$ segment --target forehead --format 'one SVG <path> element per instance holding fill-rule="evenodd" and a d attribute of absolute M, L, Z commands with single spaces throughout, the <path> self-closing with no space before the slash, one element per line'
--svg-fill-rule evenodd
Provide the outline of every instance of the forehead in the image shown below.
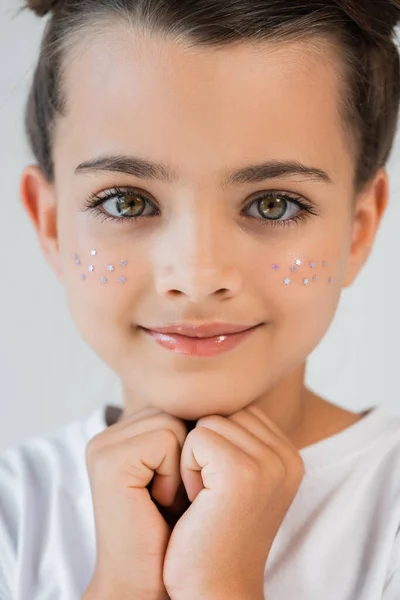
<path fill-rule="evenodd" d="M 156 37 L 145 37 L 121 25 L 114 25 L 75 45 L 67 57 L 64 83 L 67 100 L 66 117 L 60 120 L 56 131 L 55 144 L 66 157 L 74 156 L 74 164 L 108 152 L 130 154 L 167 162 L 178 172 L 183 182 L 191 178 L 213 177 L 228 166 L 259 159 L 305 160 L 331 172 L 348 171 L 342 175 L 351 178 L 350 155 L 347 140 L 339 113 L 340 89 L 338 84 L 341 65 L 331 43 L 319 44 L 308 41 L 248 42 L 218 48 L 191 46 Z"/>

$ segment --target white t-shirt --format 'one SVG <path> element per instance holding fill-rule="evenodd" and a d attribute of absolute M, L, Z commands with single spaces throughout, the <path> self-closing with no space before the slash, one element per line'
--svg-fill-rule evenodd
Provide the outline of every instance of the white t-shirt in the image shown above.
<path fill-rule="evenodd" d="M 265 568 L 265 597 L 270 600 L 400 600 L 400 418 L 378 406 L 346 430 L 300 450 L 305 466 L 305 477 L 274 541 Z M 104 406 L 84 419 L 59 429 L 49 436 L 29 439 L 0 455 L 0 600 L 80 600 L 93 574 L 95 563 L 95 531 L 90 486 L 86 468 L 85 449 L 89 439 L 107 427 Z"/>

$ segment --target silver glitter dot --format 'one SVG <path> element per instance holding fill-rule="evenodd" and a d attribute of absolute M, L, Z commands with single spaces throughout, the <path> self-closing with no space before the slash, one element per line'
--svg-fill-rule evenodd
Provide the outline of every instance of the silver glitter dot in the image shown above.
<path fill-rule="evenodd" d="M 86 275 L 85 274 L 81 274 L 81 279 L 84 280 L 86 279 Z"/>
<path fill-rule="evenodd" d="M 300 266 L 302 265 L 302 261 L 299 259 L 298 259 L 295 261 L 296 265 Z"/>
<path fill-rule="evenodd" d="M 297 266 L 292 266 L 291 269 L 292 272 L 297 272 Z"/>
<path fill-rule="evenodd" d="M 286 285 L 289 285 L 291 282 L 292 281 L 288 278 L 287 277 L 284 281 L 285 286 Z"/>
<path fill-rule="evenodd" d="M 303 280 L 304 285 L 308 285 L 309 283 L 309 278 L 308 280 L 307 278 Z"/>
<path fill-rule="evenodd" d="M 104 277 L 101 278 L 101 283 L 103 284 L 107 283 L 107 279 Z"/>
<path fill-rule="evenodd" d="M 317 277 L 315 274 L 313 277 L 313 281 L 317 281 Z"/>
<path fill-rule="evenodd" d="M 316 265 L 315 262 L 310 262 L 310 266 L 311 268 L 315 268 Z"/>
<path fill-rule="evenodd" d="M 332 283 L 333 279 L 332 281 L 332 277 L 329 277 L 328 282 L 328 283 Z"/>
<path fill-rule="evenodd" d="M 91 272 L 93 272 L 95 268 L 94 265 L 90 265 L 88 270 Z"/>
<path fill-rule="evenodd" d="M 122 260 L 121 262 L 121 266 L 126 266 L 127 264 L 127 260 Z"/>
<path fill-rule="evenodd" d="M 114 267 L 113 265 L 109 265 L 108 267 L 108 271 L 112 272 L 114 271 Z"/>
<path fill-rule="evenodd" d="M 325 269 L 327 265 L 327 261 L 323 261 L 322 264 L 322 265 Z"/>
<path fill-rule="evenodd" d="M 94 248 L 91 252 L 92 257 L 93 256 L 96 256 L 97 254 L 97 252 Z"/>
<path fill-rule="evenodd" d="M 124 277 L 120 277 L 120 281 L 121 283 L 125 283 L 126 282 L 126 278 Z"/>
<path fill-rule="evenodd" d="M 80 259 L 78 257 L 75 261 L 77 265 L 80 265 L 81 263 Z"/>
<path fill-rule="evenodd" d="M 77 260 L 78 258 L 78 257 L 77 253 L 74 253 L 74 259 Z"/>

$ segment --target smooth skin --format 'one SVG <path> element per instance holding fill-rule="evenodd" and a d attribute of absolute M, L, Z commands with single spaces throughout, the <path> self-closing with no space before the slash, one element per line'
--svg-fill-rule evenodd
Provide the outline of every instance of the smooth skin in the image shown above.
<path fill-rule="evenodd" d="M 21 183 L 21 198 L 38 234 L 43 253 L 66 291 L 70 312 L 83 338 L 121 379 L 124 393 L 123 417 L 88 445 L 88 466 L 94 497 L 99 558 L 88 598 L 188 599 L 263 598 L 263 570 L 274 539 L 305 473 L 298 450 L 345 429 L 364 417 L 340 408 L 315 395 L 303 385 L 307 357 L 328 331 L 343 288 L 351 285 L 367 259 L 388 200 L 388 177 L 383 168 L 354 199 L 354 149 L 338 110 L 342 90 L 339 83 L 340 57 L 328 40 L 243 44 L 220 49 L 188 47 L 181 43 L 144 35 L 108 18 L 106 23 L 73 40 L 66 58 L 65 82 L 67 112 L 57 120 L 54 136 L 55 181 L 49 183 L 35 164 L 25 168 Z M 173 320 L 262 324 L 243 344 L 217 357 L 198 358 L 179 355 L 158 346 L 138 326 L 162 325 Z M 117 187 L 134 189 L 147 197 L 146 215 L 134 222 L 106 222 L 84 207 L 89 196 Z M 227 171 L 268 160 L 295 161 L 327 172 L 331 182 L 296 174 L 255 182 L 220 184 Z M 178 175 L 175 180 L 161 181 L 109 170 L 76 171 L 78 165 L 104 154 L 135 156 L 165 164 Z M 250 202 L 273 190 L 303 198 L 315 212 L 297 223 L 272 223 Z M 101 285 L 95 277 L 82 282 L 72 255 L 76 252 L 88 262 L 91 248 L 96 248 L 100 266 L 128 259 L 127 283 Z M 296 258 L 328 264 L 333 283 L 285 286 L 271 266 L 278 262 L 286 272 Z M 154 494 L 180 516 L 170 536 L 154 505 Z M 182 480 L 191 505 L 185 511 L 171 500 Z M 160 475 L 150 493 L 147 487 L 154 472 Z M 186 421 L 198 421 L 188 434 Z"/>

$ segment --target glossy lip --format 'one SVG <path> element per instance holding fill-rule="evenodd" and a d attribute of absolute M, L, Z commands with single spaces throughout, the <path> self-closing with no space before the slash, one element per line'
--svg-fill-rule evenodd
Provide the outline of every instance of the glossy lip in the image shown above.
<path fill-rule="evenodd" d="M 253 333 L 259 327 L 258 325 L 235 333 L 225 334 L 208 337 L 187 336 L 176 333 L 161 333 L 153 330 L 141 329 L 160 346 L 168 350 L 178 354 L 199 357 L 209 357 L 218 355 L 236 347 Z"/>
<path fill-rule="evenodd" d="M 197 338 L 205 338 L 238 333 L 246 331 L 258 327 L 261 323 L 254 325 L 241 325 L 230 323 L 215 322 L 213 323 L 195 324 L 173 323 L 159 327 L 155 326 L 145 327 L 141 327 L 145 330 L 168 335 L 169 334 L 177 334 L 188 337 Z"/>

